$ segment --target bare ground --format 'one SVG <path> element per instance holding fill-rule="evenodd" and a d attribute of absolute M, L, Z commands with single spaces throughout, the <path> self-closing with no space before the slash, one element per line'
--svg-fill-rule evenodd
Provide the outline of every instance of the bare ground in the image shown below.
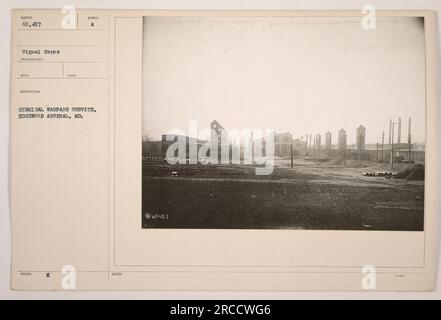
<path fill-rule="evenodd" d="M 268 176 L 255 176 L 255 167 L 242 165 L 170 165 L 162 163 L 143 162 L 142 211 L 142 228 L 245 229 L 301 229 L 324 230 L 379 230 L 422 231 L 424 219 L 424 182 L 361 176 L 361 172 L 386 169 L 388 165 L 372 163 L 361 166 L 344 167 L 306 161 L 296 160 L 292 170 L 286 161 L 279 161 L 272 174 Z"/>

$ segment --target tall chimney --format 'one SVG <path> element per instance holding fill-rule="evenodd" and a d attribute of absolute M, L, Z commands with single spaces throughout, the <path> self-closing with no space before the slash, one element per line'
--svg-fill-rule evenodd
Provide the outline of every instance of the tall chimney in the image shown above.
<path fill-rule="evenodd" d="M 399 117 L 398 120 L 398 134 L 397 143 L 400 144 L 401 142 L 401 117 Z"/>
<path fill-rule="evenodd" d="M 409 118 L 408 127 L 408 137 L 411 137 L 411 118 Z"/>

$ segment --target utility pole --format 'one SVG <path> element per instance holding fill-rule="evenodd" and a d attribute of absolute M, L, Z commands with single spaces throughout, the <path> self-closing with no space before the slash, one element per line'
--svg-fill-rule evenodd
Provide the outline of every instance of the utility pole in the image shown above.
<path fill-rule="evenodd" d="M 250 140 L 251 148 L 251 163 L 254 164 L 254 136 L 252 131 L 251 134 Z"/>
<path fill-rule="evenodd" d="M 345 143 L 344 154 L 344 165 L 346 168 L 346 150 L 347 148 Z"/>
<path fill-rule="evenodd" d="M 293 140 L 291 136 L 291 168 L 293 168 Z"/>
<path fill-rule="evenodd" d="M 408 129 L 408 162 L 410 165 L 411 161 L 411 118 L 409 118 Z"/>
<path fill-rule="evenodd" d="M 392 119 L 390 119 L 389 124 L 389 144 L 391 144 L 391 140 L 392 132 L 391 133 L 392 129 Z"/>
<path fill-rule="evenodd" d="M 392 123 L 391 141 L 391 151 L 390 158 L 391 170 L 393 170 L 394 154 L 394 125 L 397 123 L 393 122 Z"/>
<path fill-rule="evenodd" d="M 338 143 L 339 155 L 340 157 L 343 156 L 344 167 L 346 167 L 347 163 L 346 160 L 347 154 L 346 156 L 347 144 L 347 135 L 344 129 L 341 129 L 339 132 L 339 139 Z"/>
<path fill-rule="evenodd" d="M 385 162 L 384 161 L 384 141 L 385 133 L 383 130 L 382 134 L 382 138 L 381 151 L 381 163 Z"/>
<path fill-rule="evenodd" d="M 310 154 L 312 151 L 312 136 L 310 133 L 308 136 L 309 141 L 308 148 L 308 156 L 310 156 Z"/>
<path fill-rule="evenodd" d="M 306 134 L 305 138 L 306 136 L 306 144 L 305 145 L 306 149 L 306 153 L 307 155 L 309 146 L 308 141 L 308 134 Z"/>
<path fill-rule="evenodd" d="M 379 143 L 377 143 L 376 146 L 376 161 L 378 164 L 379 160 Z"/>

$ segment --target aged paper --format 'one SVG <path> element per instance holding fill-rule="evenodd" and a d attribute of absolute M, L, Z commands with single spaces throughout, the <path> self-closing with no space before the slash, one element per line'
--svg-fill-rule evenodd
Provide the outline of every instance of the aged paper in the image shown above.
<path fill-rule="evenodd" d="M 435 20 L 432 12 L 376 12 L 374 23 L 361 12 L 219 11 L 76 10 L 66 8 L 62 10 L 13 10 L 12 17 L 11 128 L 12 288 L 26 290 L 386 290 L 414 291 L 432 290 L 436 274 L 437 230 L 434 196 L 436 83 L 435 78 L 436 51 Z"/>

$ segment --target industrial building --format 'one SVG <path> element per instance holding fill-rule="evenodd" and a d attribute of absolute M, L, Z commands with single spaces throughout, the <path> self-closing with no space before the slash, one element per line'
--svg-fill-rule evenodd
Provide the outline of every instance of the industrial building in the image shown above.
<path fill-rule="evenodd" d="M 366 128 L 362 125 L 360 125 L 356 130 L 356 142 L 357 150 L 361 152 L 365 150 L 365 144 Z"/>
<path fill-rule="evenodd" d="M 291 157 L 291 149 L 293 137 L 291 133 L 287 132 L 283 133 L 275 133 L 274 138 L 274 156 L 276 157 L 280 157 L 284 158 Z"/>
<path fill-rule="evenodd" d="M 325 132 L 325 142 L 323 147 L 320 132 L 315 135 L 307 134 L 303 137 L 294 140 L 292 132 L 274 133 L 274 156 L 278 158 L 287 159 L 299 157 L 305 157 L 317 160 L 324 161 L 336 159 L 372 161 L 386 163 L 412 162 L 419 163 L 425 163 L 425 150 L 424 145 L 415 145 L 411 143 L 411 119 L 409 119 L 407 143 L 403 143 L 401 135 L 402 127 L 401 116 L 397 122 L 389 121 L 389 141 L 385 143 L 383 134 L 381 143 L 366 143 L 366 127 L 361 124 L 355 129 L 355 144 L 347 145 L 348 138 L 346 130 L 341 128 L 338 133 L 338 140 L 336 144 L 332 144 L 332 135 L 330 131 Z M 165 160 L 168 147 L 175 141 L 185 141 L 187 157 L 191 150 L 198 150 L 208 142 L 190 137 L 175 136 L 174 141 L 167 141 L 166 135 L 162 135 L 161 141 L 142 141 L 142 154 L 145 159 Z M 210 123 L 211 131 L 211 143 L 217 146 L 219 164 L 222 157 L 222 151 L 228 150 L 229 159 L 227 163 L 232 163 L 232 154 L 240 154 L 240 160 L 244 160 L 245 155 L 244 146 L 240 144 L 234 145 L 229 141 L 228 132 L 218 121 L 214 120 Z M 252 153 L 247 155 L 254 162 L 256 142 L 251 135 L 250 140 L 253 145 Z M 262 155 L 266 157 L 266 141 L 263 137 L 262 151 Z"/>
<path fill-rule="evenodd" d="M 207 141 L 198 139 L 193 137 L 184 136 L 178 135 L 174 135 L 174 141 L 167 141 L 167 135 L 163 134 L 160 141 L 142 141 L 142 154 L 143 158 L 153 160 L 165 160 L 167 151 L 170 145 L 178 141 L 185 141 L 186 160 L 189 158 L 191 148 L 193 147 L 193 150 L 199 151 L 201 146 L 207 143 Z M 178 158 L 178 154 L 176 151 L 174 157 Z"/>

